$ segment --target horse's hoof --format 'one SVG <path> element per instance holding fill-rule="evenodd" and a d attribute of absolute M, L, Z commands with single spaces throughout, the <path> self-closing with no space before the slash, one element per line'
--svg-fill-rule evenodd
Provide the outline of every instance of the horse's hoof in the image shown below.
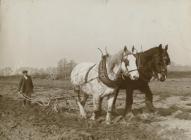
<path fill-rule="evenodd" d="M 126 120 L 130 121 L 136 116 L 132 113 L 134 112 L 129 112 L 125 117 Z"/>
<path fill-rule="evenodd" d="M 101 117 L 95 120 L 99 123 L 102 123 L 105 119 Z"/>
<path fill-rule="evenodd" d="M 146 110 L 147 113 L 152 113 L 156 112 L 156 108 L 154 106 L 152 107 L 147 107 Z"/>
<path fill-rule="evenodd" d="M 119 116 L 118 116 L 112 121 L 115 123 L 116 123 L 120 122 L 123 118 L 123 116 L 121 115 Z"/>
<path fill-rule="evenodd" d="M 96 120 L 95 116 L 92 115 L 90 118 L 90 120 L 95 121 Z"/>
<path fill-rule="evenodd" d="M 85 115 L 81 115 L 82 120 L 83 119 L 87 119 L 87 115 L 83 114 Z"/>
<path fill-rule="evenodd" d="M 143 113 L 141 116 L 142 121 L 143 120 L 147 120 L 149 118 L 150 114 L 148 113 Z"/>
<path fill-rule="evenodd" d="M 81 118 L 83 119 L 87 119 L 87 117 L 85 116 L 83 117 Z"/>
<path fill-rule="evenodd" d="M 120 124 L 124 124 L 127 125 L 128 121 L 123 117 L 121 121 L 120 120 Z"/>
<path fill-rule="evenodd" d="M 120 114 L 120 112 L 116 110 L 111 111 L 114 113 L 112 114 L 118 114 L 116 115 Z"/>
<path fill-rule="evenodd" d="M 150 103 L 146 103 L 146 110 L 148 113 L 153 112 L 155 112 L 156 108 L 154 107 L 152 103 L 148 102 Z"/>
<path fill-rule="evenodd" d="M 109 125 L 111 124 L 111 121 L 110 120 L 106 120 L 106 124 Z"/>

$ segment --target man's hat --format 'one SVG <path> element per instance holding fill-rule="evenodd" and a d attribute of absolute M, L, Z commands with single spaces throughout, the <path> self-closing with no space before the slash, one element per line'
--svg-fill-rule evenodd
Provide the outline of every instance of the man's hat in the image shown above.
<path fill-rule="evenodd" d="M 25 74 L 23 73 L 28 73 L 28 71 L 27 70 L 23 70 L 22 73 Z"/>

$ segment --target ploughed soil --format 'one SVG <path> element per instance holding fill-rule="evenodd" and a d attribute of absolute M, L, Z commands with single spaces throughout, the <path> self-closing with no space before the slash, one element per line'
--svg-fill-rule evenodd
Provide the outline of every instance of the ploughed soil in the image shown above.
<path fill-rule="evenodd" d="M 35 91 L 32 97 L 34 99 L 31 105 L 23 106 L 22 97 L 16 92 L 17 90 L 18 81 L 13 79 L 0 79 L 0 140 L 77 140 L 155 140 L 191 140 L 191 78 L 177 79 L 169 79 L 163 83 L 155 81 L 150 84 L 152 90 L 154 95 L 154 104 L 156 108 L 156 112 L 152 113 L 148 113 L 145 107 L 144 100 L 144 95 L 137 91 L 135 91 L 133 109 L 134 117 L 131 118 L 128 116 L 124 118 L 121 117 L 125 102 L 125 92 L 121 91 L 118 97 L 116 105 L 117 109 L 113 116 L 111 125 L 106 125 L 105 120 L 106 100 L 104 100 L 102 115 L 95 121 L 80 119 L 79 112 L 75 99 L 76 96 L 71 89 L 71 84 L 67 81 L 55 81 L 38 79 L 34 79 Z M 91 96 L 86 104 L 86 108 L 88 112 L 88 116 L 91 116 L 92 106 Z M 49 103 L 49 106 L 41 106 L 35 102 L 45 103 L 43 104 L 45 105 Z M 62 97 L 61 99 L 55 100 L 56 97 Z M 51 98 L 52 99 L 50 103 L 48 102 Z"/>

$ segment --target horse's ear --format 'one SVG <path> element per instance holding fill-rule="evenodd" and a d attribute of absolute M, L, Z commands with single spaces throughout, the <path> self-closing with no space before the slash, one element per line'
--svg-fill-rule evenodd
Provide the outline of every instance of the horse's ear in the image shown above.
<path fill-rule="evenodd" d="M 132 52 L 134 52 L 135 48 L 133 44 L 132 48 Z"/>
<path fill-rule="evenodd" d="M 160 43 L 159 48 L 162 49 L 162 44 L 161 45 Z"/>
<path fill-rule="evenodd" d="M 124 52 L 128 51 L 127 50 L 127 46 L 124 46 Z"/>
<path fill-rule="evenodd" d="M 132 51 L 132 53 L 135 54 L 137 53 L 135 48 L 133 44 Z"/>
<path fill-rule="evenodd" d="M 168 43 L 165 47 L 166 52 L 168 49 Z"/>

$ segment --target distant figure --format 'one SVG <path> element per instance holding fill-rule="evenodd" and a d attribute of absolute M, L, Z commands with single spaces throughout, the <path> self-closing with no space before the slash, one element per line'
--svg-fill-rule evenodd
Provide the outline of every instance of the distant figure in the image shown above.
<path fill-rule="evenodd" d="M 28 74 L 28 71 L 27 70 L 23 70 L 23 75 L 19 83 L 19 85 L 18 89 L 19 93 L 23 94 L 23 95 L 28 97 L 31 98 L 31 94 L 33 93 L 33 83 L 31 78 Z M 25 99 L 24 100 L 23 104 L 26 105 L 26 104 L 30 105 L 31 102 Z"/>

